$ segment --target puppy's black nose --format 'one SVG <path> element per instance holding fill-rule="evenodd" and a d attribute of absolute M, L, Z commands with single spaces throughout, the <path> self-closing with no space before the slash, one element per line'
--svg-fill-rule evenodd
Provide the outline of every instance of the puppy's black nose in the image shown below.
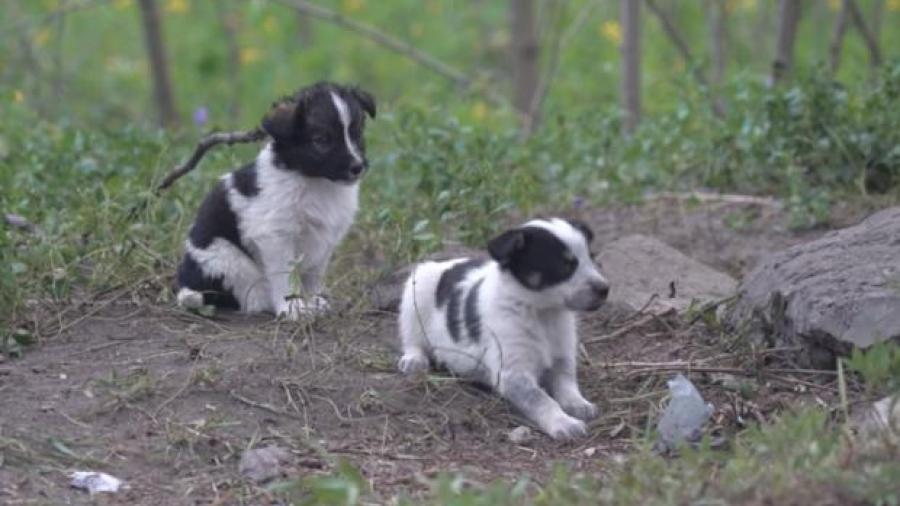
<path fill-rule="evenodd" d="M 600 299 L 606 300 L 609 292 L 609 285 L 604 282 L 595 282 L 591 284 L 591 288 Z"/>
<path fill-rule="evenodd" d="M 352 176 L 356 177 L 360 175 L 364 171 L 365 167 L 365 165 L 361 163 L 357 164 L 354 164 L 349 167 L 349 171 Z"/>

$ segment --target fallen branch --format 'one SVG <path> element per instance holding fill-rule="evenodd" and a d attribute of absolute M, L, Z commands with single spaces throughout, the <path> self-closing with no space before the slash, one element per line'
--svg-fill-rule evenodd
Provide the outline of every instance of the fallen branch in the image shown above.
<path fill-rule="evenodd" d="M 209 149 L 219 144 L 223 144 L 230 145 L 238 143 L 246 143 L 257 142 L 264 139 L 267 135 L 262 129 L 258 128 L 250 131 L 222 132 L 214 133 L 207 136 L 200 140 L 191 156 L 188 160 L 171 171 L 162 181 L 157 187 L 156 191 L 159 192 L 168 188 L 178 179 L 194 169 L 199 162 Z"/>
<path fill-rule="evenodd" d="M 460 70 L 439 60 L 433 56 L 420 50 L 410 43 L 383 32 L 372 26 L 351 19 L 334 10 L 302 0 L 270 0 L 273 2 L 293 8 L 298 12 L 333 24 L 358 34 L 387 49 L 404 56 L 416 62 L 442 76 L 449 79 L 459 86 L 468 89 L 473 89 L 475 81 Z M 482 89 L 482 94 L 494 103 L 505 104 L 506 100 L 496 93 L 488 89 Z"/>

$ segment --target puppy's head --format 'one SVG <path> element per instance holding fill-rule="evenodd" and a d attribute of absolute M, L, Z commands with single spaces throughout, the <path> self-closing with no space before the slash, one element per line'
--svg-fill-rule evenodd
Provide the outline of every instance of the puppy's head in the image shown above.
<path fill-rule="evenodd" d="M 565 307 L 577 311 L 591 311 L 599 308 L 606 299 L 609 289 L 608 283 L 593 260 L 590 250 L 593 234 L 588 226 L 580 222 L 552 218 L 531 221 L 517 228 L 506 231 L 489 242 L 488 250 L 492 258 L 498 262 L 502 270 L 510 273 L 515 280 L 545 306 Z"/>
<path fill-rule="evenodd" d="M 376 109 L 373 97 L 368 93 L 357 88 L 322 82 L 300 90 L 292 96 L 275 103 L 262 121 L 262 127 L 272 138 L 277 163 L 290 170 L 298 171 L 307 177 L 320 177 L 334 181 L 351 183 L 359 179 L 367 167 L 363 134 L 366 115 L 375 118 Z"/>

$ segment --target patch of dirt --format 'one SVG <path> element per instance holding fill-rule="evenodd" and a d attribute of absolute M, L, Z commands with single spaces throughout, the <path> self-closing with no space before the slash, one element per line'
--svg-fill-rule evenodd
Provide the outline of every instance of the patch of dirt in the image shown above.
<path fill-rule="evenodd" d="M 749 354 L 704 326 L 669 318 L 596 314 L 584 318 L 581 334 L 584 346 L 579 375 L 586 396 L 599 403 L 602 413 L 586 439 L 562 444 L 540 435 L 525 444 L 511 444 L 505 435 L 524 422 L 497 397 L 443 374 L 408 380 L 396 374 L 396 315 L 367 308 L 363 303 L 307 324 L 276 322 L 269 317 L 225 314 L 204 318 L 153 302 L 130 290 L 112 292 L 67 314 L 65 328 L 19 358 L 0 363 L 0 502 L 7 504 L 50 503 L 94 503 L 86 493 L 69 488 L 67 473 L 76 470 L 104 471 L 127 481 L 131 489 L 103 499 L 106 504 L 199 504 L 266 503 L 271 493 L 240 478 L 238 463 L 242 450 L 274 444 L 289 449 L 296 457 L 289 479 L 328 473 L 343 457 L 359 468 L 378 498 L 422 494 L 437 473 L 459 471 L 480 482 L 528 476 L 540 484 L 555 462 L 593 474 L 606 473 L 612 456 L 624 454 L 643 437 L 649 421 L 655 420 L 666 393 L 665 380 L 691 363 L 689 376 L 717 407 L 711 430 L 727 436 L 749 419 L 765 420 L 769 413 L 812 392 L 828 400 L 837 392 L 817 376 L 759 375 L 758 368 L 768 357 Z M 725 223 L 731 208 L 688 209 L 676 202 L 679 213 L 663 206 L 586 211 L 601 242 L 637 232 L 658 236 L 689 255 L 734 274 L 742 272 L 759 254 L 805 239 L 764 221 L 750 221 L 749 228 L 737 230 Z M 351 291 L 347 298 L 366 299 Z"/>

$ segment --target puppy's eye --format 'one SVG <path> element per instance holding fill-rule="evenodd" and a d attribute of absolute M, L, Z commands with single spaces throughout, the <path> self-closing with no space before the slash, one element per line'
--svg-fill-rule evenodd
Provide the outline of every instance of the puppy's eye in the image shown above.
<path fill-rule="evenodd" d="M 570 269 L 574 269 L 578 264 L 578 260 L 570 251 L 566 251 L 563 255 L 563 260 L 566 266 L 570 268 Z"/>
<path fill-rule="evenodd" d="M 317 134 L 312 137 L 312 142 L 319 147 L 327 147 L 330 143 L 331 140 L 329 136 L 324 134 Z"/>

